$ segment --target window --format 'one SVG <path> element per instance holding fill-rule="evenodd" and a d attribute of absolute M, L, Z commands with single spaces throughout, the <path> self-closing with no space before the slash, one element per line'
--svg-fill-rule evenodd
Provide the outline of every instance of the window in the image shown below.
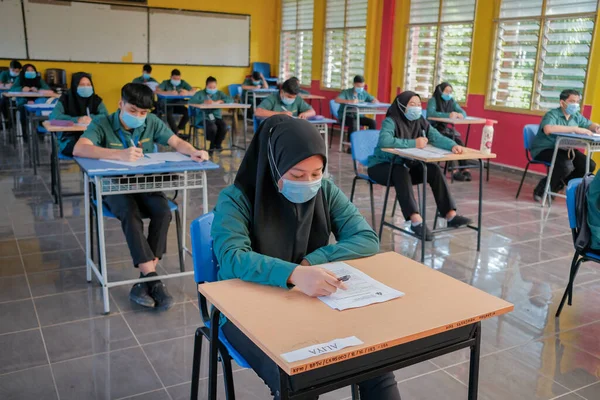
<path fill-rule="evenodd" d="M 280 64 L 279 78 L 283 81 L 293 76 L 297 77 L 303 85 L 311 85 L 312 59 L 314 0 L 282 0 L 282 15 L 280 49 Z"/>
<path fill-rule="evenodd" d="M 426 98 L 430 98 L 436 85 L 442 82 L 446 81 L 452 84 L 455 97 L 458 101 L 465 101 L 466 99 L 472 44 L 473 25 L 476 0 L 412 0 L 410 8 L 404 86 L 407 90 L 411 90 Z"/>
<path fill-rule="evenodd" d="M 499 19 L 497 23 L 491 91 L 488 102 L 492 106 L 508 107 L 532 110 L 545 110 L 557 106 L 559 94 L 563 89 L 575 89 L 583 93 L 586 79 L 598 2 L 594 0 L 533 0 L 526 1 L 502 0 Z"/>
<path fill-rule="evenodd" d="M 353 86 L 353 79 L 355 75 L 363 75 L 366 55 L 367 18 L 368 0 L 327 0 L 323 72 L 322 83 L 324 87 L 330 88 L 343 89 Z"/>

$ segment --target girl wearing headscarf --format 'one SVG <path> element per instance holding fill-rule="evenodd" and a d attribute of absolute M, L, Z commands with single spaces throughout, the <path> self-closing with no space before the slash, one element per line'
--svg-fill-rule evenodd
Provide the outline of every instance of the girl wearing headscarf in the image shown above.
<path fill-rule="evenodd" d="M 429 100 L 427 106 L 427 118 L 443 118 L 462 119 L 468 115 L 453 98 L 453 88 L 448 82 L 443 82 L 435 88 L 433 95 Z M 460 133 L 451 126 L 445 123 L 432 121 L 432 125 L 443 135 L 452 139 L 460 146 L 464 146 Z M 472 181 L 472 176 L 467 168 L 458 170 L 454 174 L 454 180 L 461 181 Z M 469 164 L 465 159 L 458 162 L 461 167 L 465 167 Z"/>
<path fill-rule="evenodd" d="M 10 92 L 28 92 L 52 95 L 54 93 L 51 89 L 38 73 L 34 65 L 30 64 L 25 64 L 21 70 L 18 77 L 14 82 L 9 91 Z M 21 124 L 24 126 L 26 122 L 26 114 L 23 105 L 29 102 L 34 103 L 34 98 L 21 97 L 16 99 L 16 104 L 21 117 Z M 27 140 L 27 136 L 25 135 L 23 140 Z"/>
<path fill-rule="evenodd" d="M 407 91 L 398 95 L 390 107 L 382 124 L 378 144 L 373 155 L 368 158 L 368 176 L 381 185 L 387 185 L 390 163 L 395 159 L 395 164 L 392 172 L 391 183 L 395 187 L 396 195 L 401 207 L 404 218 L 411 221 L 412 231 L 421 238 L 424 228 L 427 242 L 433 240 L 432 234 L 423 221 L 413 194 L 413 185 L 422 183 L 423 167 L 422 163 L 404 159 L 382 151 L 383 148 L 424 148 L 427 144 L 459 154 L 463 152 L 463 148 L 451 139 L 442 135 L 422 117 L 421 99 L 415 92 Z M 449 227 L 457 228 L 471 223 L 471 219 L 457 215 L 455 203 L 450 193 L 447 182 L 441 169 L 437 163 L 427 163 L 427 179 L 433 193 L 439 213 L 446 218 Z"/>
<path fill-rule="evenodd" d="M 108 111 L 101 98 L 95 92 L 92 80 L 91 75 L 84 72 L 79 72 L 72 75 L 70 89 L 63 93 L 50 116 L 49 119 L 68 120 L 76 123 L 85 124 L 89 124 L 96 115 L 108 115 Z M 58 136 L 59 151 L 66 156 L 72 157 L 73 148 L 80 135 L 60 132 Z"/>
<path fill-rule="evenodd" d="M 312 297 L 327 295 L 345 287 L 335 275 L 315 265 L 336 261 L 352 259 L 374 255 L 380 249 L 377 236 L 356 208 L 333 182 L 321 178 L 326 162 L 326 145 L 317 130 L 308 121 L 277 115 L 265 120 L 254 137 L 242 162 L 233 185 L 226 188 L 220 193 L 212 226 L 213 248 L 220 266 L 219 280 L 238 278 L 245 281 L 289 289 L 293 287 Z M 278 366 L 233 324 L 225 320 L 222 329 L 226 337 L 270 388 L 275 400 L 280 399 Z M 361 400 L 399 400 L 400 396 L 392 372 L 360 383 Z M 330 233 L 335 235 L 337 244 L 329 244 Z"/>

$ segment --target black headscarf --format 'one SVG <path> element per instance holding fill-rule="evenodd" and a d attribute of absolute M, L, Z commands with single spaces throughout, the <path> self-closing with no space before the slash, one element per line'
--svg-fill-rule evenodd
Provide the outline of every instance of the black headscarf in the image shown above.
<path fill-rule="evenodd" d="M 23 87 L 35 87 L 39 89 L 41 88 L 41 79 L 34 65 L 30 64 L 25 64 L 22 68 L 19 74 L 19 82 L 22 88 Z M 29 79 L 25 78 L 25 73 L 29 67 L 33 68 L 36 73 L 36 77 L 32 79 Z"/>
<path fill-rule="evenodd" d="M 88 98 L 82 97 L 77 93 L 77 89 L 82 78 L 88 78 L 93 86 L 94 87 L 91 75 L 84 72 L 77 72 L 72 75 L 70 89 L 66 92 L 62 94 L 59 100 L 63 105 L 65 114 L 75 117 L 87 116 L 87 110 L 89 107 L 89 112 L 94 115 L 98 113 L 98 108 L 102 102 L 102 98 L 98 96 L 95 92 Z"/>
<path fill-rule="evenodd" d="M 437 86 L 434 91 L 433 96 L 436 101 L 436 111 L 446 113 L 450 113 L 454 111 L 454 98 L 447 101 L 442 98 L 443 91 L 448 87 L 452 87 L 449 83 L 443 82 Z"/>
<path fill-rule="evenodd" d="M 406 118 L 405 113 L 406 108 L 412 97 L 416 96 L 420 98 L 419 94 L 409 91 L 405 91 L 397 96 L 385 115 L 394 121 L 396 127 L 395 132 L 395 137 L 402 139 L 414 139 L 427 134 L 429 127 L 429 123 L 422 117 L 414 121 L 410 121 Z"/>
<path fill-rule="evenodd" d="M 289 201 L 280 193 L 277 184 L 280 176 L 270 164 L 274 164 L 281 175 L 300 162 L 314 155 L 321 155 L 326 164 L 326 145 L 315 127 L 307 121 L 296 119 L 283 115 L 278 115 L 266 119 L 260 126 L 251 143 L 241 164 L 234 183 L 246 196 L 251 205 L 252 218 L 250 232 L 253 250 L 261 254 L 299 264 L 306 255 L 328 244 L 331 231 L 329 212 L 322 188 L 314 198 L 304 204 L 295 204 Z"/>

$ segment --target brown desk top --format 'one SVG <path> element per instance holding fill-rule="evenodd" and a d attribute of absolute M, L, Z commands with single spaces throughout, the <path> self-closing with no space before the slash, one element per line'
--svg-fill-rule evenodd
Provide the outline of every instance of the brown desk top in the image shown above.
<path fill-rule="evenodd" d="M 396 253 L 388 252 L 367 258 L 345 262 L 391 287 L 405 293 L 404 297 L 366 307 L 341 311 L 333 310 L 316 298 L 311 298 L 296 290 L 290 290 L 245 282 L 238 279 L 199 285 L 199 291 L 255 343 L 288 374 L 292 375 L 426 337 L 513 311 L 513 305 Z M 288 364 L 280 354 L 349 336 L 357 336 L 365 344 Z"/>
<path fill-rule="evenodd" d="M 310 94 L 300 94 L 301 98 L 305 100 L 322 100 L 326 99 L 326 97 L 318 95 Z"/>
<path fill-rule="evenodd" d="M 21 97 L 26 98 L 38 98 L 36 97 L 43 98 L 56 97 L 60 97 L 60 95 L 54 92 L 48 94 L 44 94 L 37 92 L 5 92 L 1 94 L 6 97 L 13 97 L 17 98 Z"/>
<path fill-rule="evenodd" d="M 88 125 L 78 125 L 76 124 L 72 126 L 59 126 L 51 125 L 50 121 L 43 121 L 43 125 L 45 129 L 49 132 L 83 132 L 87 129 Z"/>
<path fill-rule="evenodd" d="M 449 154 L 442 157 L 433 158 L 421 157 L 410 153 L 410 149 L 388 148 L 384 148 L 382 151 L 403 157 L 404 158 L 421 161 L 428 163 L 432 163 L 450 161 L 467 160 L 490 159 L 496 158 L 496 154 L 493 153 L 486 155 L 477 150 L 469 148 L 463 148 L 466 150 L 461 154 Z"/>
<path fill-rule="evenodd" d="M 428 120 L 447 123 L 457 125 L 481 125 L 485 124 L 488 119 L 485 118 L 473 117 L 468 116 L 466 119 L 448 118 L 439 118 L 435 117 L 427 118 Z M 495 125 L 499 122 L 495 120 L 491 120 Z"/>
<path fill-rule="evenodd" d="M 249 108 L 252 106 L 250 104 L 230 103 L 222 103 L 218 104 L 187 104 L 191 107 L 197 108 L 200 109 L 244 109 Z"/>

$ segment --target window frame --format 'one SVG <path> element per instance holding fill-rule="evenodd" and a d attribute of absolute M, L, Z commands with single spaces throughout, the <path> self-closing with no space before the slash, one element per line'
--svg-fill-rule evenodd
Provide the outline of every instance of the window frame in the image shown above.
<path fill-rule="evenodd" d="M 409 90 L 406 84 L 406 72 L 409 67 L 409 61 L 410 57 L 408 55 L 410 42 L 409 37 L 411 28 L 416 27 L 436 27 L 437 30 L 436 35 L 435 58 L 433 73 L 433 91 L 437 85 L 442 82 L 435 83 L 438 78 L 438 69 L 440 62 L 438 58 L 440 51 L 441 36 L 444 26 L 471 24 L 472 28 L 469 58 L 469 65 L 467 73 L 467 83 L 465 89 L 465 100 L 456 102 L 462 106 L 466 105 L 468 100 L 470 80 L 470 75 L 473 58 L 473 49 L 476 17 L 480 1 L 475 0 L 475 2 L 472 20 L 465 20 L 442 22 L 442 13 L 444 0 L 440 0 L 438 13 L 437 22 L 425 23 L 410 23 L 410 13 L 409 16 L 409 22 L 406 26 L 406 47 L 404 51 L 405 58 L 404 67 L 405 74 L 402 81 L 403 90 Z M 422 102 L 426 102 L 432 97 L 422 97 Z"/>
<path fill-rule="evenodd" d="M 310 32 L 312 39 L 311 48 L 314 47 L 314 28 L 315 0 L 311 0 L 312 2 L 313 13 L 312 20 L 312 27 L 309 29 L 298 29 L 300 17 L 299 9 L 300 5 L 300 0 L 294 0 L 296 8 L 296 29 L 290 30 L 284 30 L 282 25 L 279 30 L 279 37 L 280 41 L 279 46 L 279 65 L 277 79 L 283 82 L 285 80 L 281 74 L 283 57 L 282 56 L 282 42 L 286 33 L 294 33 L 296 38 L 296 52 L 297 56 L 295 61 L 297 66 L 299 64 L 298 53 L 298 34 L 306 32 Z M 308 83 L 300 81 L 300 85 L 306 87 L 310 87 L 312 84 L 313 56 L 311 51 L 311 55 L 310 81 Z M 282 22 L 283 20 L 283 3 L 282 1 L 280 16 Z M 297 71 L 293 71 L 292 76 L 297 76 Z"/>
<path fill-rule="evenodd" d="M 485 98 L 484 110 L 488 110 L 539 116 L 545 115 L 550 109 L 534 109 L 534 105 L 541 61 L 542 48 L 546 26 L 551 20 L 585 18 L 590 18 L 594 20 L 594 27 L 592 31 L 592 40 L 590 46 L 590 50 L 586 67 L 586 74 L 583 83 L 583 87 L 580 103 L 583 107 L 588 85 L 589 72 L 595 43 L 594 41 L 598 23 L 598 19 L 600 4 L 598 5 L 595 13 L 552 14 L 548 15 L 547 10 L 548 0 L 542 0 L 541 16 L 536 16 L 500 18 L 500 14 L 503 0 L 497 3 L 495 14 L 496 18 L 493 20 L 494 26 L 494 38 L 489 67 L 487 91 Z M 532 20 L 539 21 L 539 27 L 538 42 L 536 52 L 536 59 L 533 71 L 534 75 L 532 85 L 531 97 L 529 103 L 529 108 L 524 108 L 501 106 L 491 104 L 491 98 L 494 82 L 493 76 L 495 59 L 494 52 L 498 44 L 500 23 L 505 22 L 532 21 Z"/>

